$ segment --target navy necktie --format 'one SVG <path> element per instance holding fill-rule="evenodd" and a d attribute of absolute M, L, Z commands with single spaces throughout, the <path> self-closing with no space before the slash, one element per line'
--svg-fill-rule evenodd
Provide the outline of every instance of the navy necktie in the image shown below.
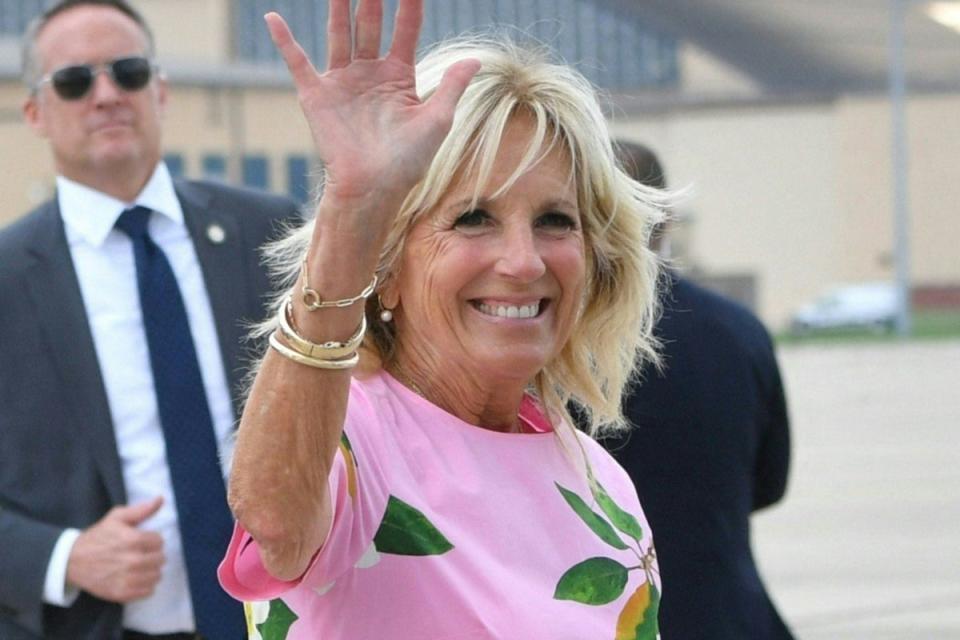
<path fill-rule="evenodd" d="M 122 212 L 115 226 L 132 238 L 140 301 L 159 411 L 166 447 L 167 461 L 171 475 L 197 631 L 207 640 L 239 640 L 245 637 L 245 624 L 242 607 L 221 589 L 215 572 L 229 541 L 233 523 L 228 507 L 213 425 L 185 307 L 175 276 L 165 254 L 146 232 L 151 210 L 138 206 Z"/>

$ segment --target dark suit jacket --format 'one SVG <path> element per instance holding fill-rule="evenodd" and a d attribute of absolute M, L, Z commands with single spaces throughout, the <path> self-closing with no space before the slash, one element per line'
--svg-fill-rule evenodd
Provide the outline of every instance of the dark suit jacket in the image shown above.
<path fill-rule="evenodd" d="M 665 640 L 777 640 L 791 637 L 765 592 L 750 550 L 750 512 L 778 501 L 785 493 L 789 456 L 788 420 L 781 381 L 770 338 L 761 323 L 745 308 L 682 279 L 676 279 L 664 299 L 664 312 L 655 330 L 664 343 L 665 373 L 647 370 L 641 384 L 628 396 L 624 411 L 635 429 L 624 439 L 605 443 L 633 478 L 654 535 L 663 587 L 659 626 Z"/>
<path fill-rule="evenodd" d="M 60 533 L 65 527 L 87 528 L 114 506 L 127 502 L 114 432 L 85 309 L 56 201 L 48 202 L 0 232 L 0 639 L 25 640 L 39 637 L 102 640 L 120 637 L 121 608 L 83 592 L 71 608 L 42 605 L 43 580 L 50 555 Z M 238 387 L 246 354 L 240 342 L 245 332 L 239 320 L 261 319 L 269 284 L 255 251 L 267 238 L 275 236 L 281 219 L 296 220 L 296 205 L 284 198 L 212 184 L 179 181 L 174 184 L 199 258 L 218 331 L 220 347 L 236 408 L 239 404 Z M 212 243 L 205 234 L 211 223 L 217 223 L 226 231 L 223 243 Z"/>

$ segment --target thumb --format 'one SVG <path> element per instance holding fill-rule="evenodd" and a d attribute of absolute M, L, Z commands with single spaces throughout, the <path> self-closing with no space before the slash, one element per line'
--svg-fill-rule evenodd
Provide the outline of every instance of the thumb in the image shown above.
<path fill-rule="evenodd" d="M 146 501 L 131 505 L 123 506 L 115 508 L 114 512 L 116 516 L 120 521 L 132 526 L 136 526 L 142 523 L 155 514 L 160 508 L 164 501 L 162 496 L 157 496 L 151 500 Z"/>
<path fill-rule="evenodd" d="M 466 59 L 451 65 L 445 72 L 438 87 L 432 96 L 426 102 L 429 108 L 439 115 L 452 115 L 457 104 L 474 76 L 481 69 L 481 63 L 474 59 Z"/>

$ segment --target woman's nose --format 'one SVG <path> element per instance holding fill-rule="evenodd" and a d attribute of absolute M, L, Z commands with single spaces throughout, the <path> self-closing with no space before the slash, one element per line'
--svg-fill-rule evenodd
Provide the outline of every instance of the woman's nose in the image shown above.
<path fill-rule="evenodd" d="M 506 231 L 501 249 L 501 253 L 497 266 L 498 273 L 525 282 L 531 282 L 541 277 L 546 269 L 533 229 L 526 227 L 520 228 L 514 228 Z"/>

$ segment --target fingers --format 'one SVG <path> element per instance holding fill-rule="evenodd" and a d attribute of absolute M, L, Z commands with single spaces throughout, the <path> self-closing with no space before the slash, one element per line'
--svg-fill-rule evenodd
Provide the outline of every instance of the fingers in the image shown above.
<path fill-rule="evenodd" d="M 132 505 L 117 507 L 111 510 L 107 517 L 114 517 L 131 526 L 138 526 L 152 516 L 159 510 L 163 503 L 163 496 L 157 496 L 151 500 Z"/>
<path fill-rule="evenodd" d="M 389 53 L 387 57 L 394 58 L 413 66 L 415 62 L 416 51 L 423 18 L 423 0 L 401 0 L 397 9 L 393 39 Z"/>
<path fill-rule="evenodd" d="M 327 37 L 328 41 L 327 62 L 328 69 L 342 68 L 348 65 L 352 58 L 352 44 L 350 26 L 350 0 L 331 0 L 328 4 L 328 18 Z"/>
<path fill-rule="evenodd" d="M 113 590 L 109 599 L 115 601 L 125 603 L 148 597 L 152 595 L 162 575 L 163 559 L 143 557 L 131 563 L 127 572 L 114 577 L 114 583 L 110 586 Z"/>
<path fill-rule="evenodd" d="M 305 52 L 293 36 L 285 20 L 278 14 L 273 11 L 264 16 L 271 38 L 284 60 L 294 82 L 297 87 L 303 86 L 316 75 L 316 71 Z"/>
<path fill-rule="evenodd" d="M 146 554 L 150 554 L 163 553 L 163 538 L 159 533 L 151 531 L 140 531 L 138 530 L 135 537 L 131 539 L 131 547 L 139 552 Z"/>
<path fill-rule="evenodd" d="M 477 59 L 466 59 L 458 62 L 450 66 L 446 71 L 437 89 L 425 104 L 426 108 L 434 112 L 437 117 L 451 120 L 457 104 L 462 96 L 474 75 L 479 71 L 481 64 Z"/>
<path fill-rule="evenodd" d="M 138 552 L 130 556 L 129 565 L 129 569 L 138 574 L 151 573 L 155 572 L 159 574 L 165 562 L 166 558 L 162 549 L 157 549 L 147 552 Z"/>
<path fill-rule="evenodd" d="M 354 57 L 358 59 L 375 59 L 379 57 L 383 14 L 382 0 L 360 0 L 356 15 L 356 32 Z"/>

